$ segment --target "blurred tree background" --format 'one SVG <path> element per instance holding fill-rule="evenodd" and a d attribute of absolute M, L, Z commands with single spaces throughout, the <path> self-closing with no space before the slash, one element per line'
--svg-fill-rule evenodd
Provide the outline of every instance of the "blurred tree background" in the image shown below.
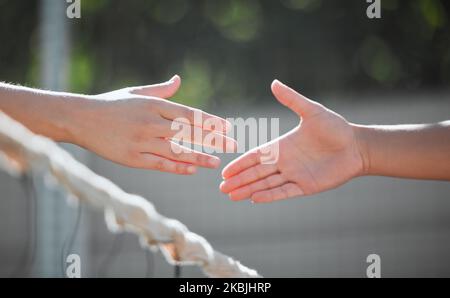
<path fill-rule="evenodd" d="M 120 87 L 161 82 L 177 72 L 183 79 L 183 87 L 176 97 L 179 101 L 200 107 L 237 102 L 250 105 L 268 97 L 268 86 L 274 78 L 286 81 L 308 95 L 337 92 L 416 92 L 447 89 L 450 82 L 450 28 L 449 24 L 450 2 L 441 0 L 382 0 L 382 19 L 372 21 L 366 17 L 367 4 L 365 0 L 336 1 L 332 0 L 141 0 L 81 0 L 81 19 L 70 19 L 71 41 L 70 92 L 98 93 Z M 39 17 L 39 0 L 0 0 L 0 32 L 2 39 L 0 47 L 0 80 L 39 87 L 38 33 Z"/>

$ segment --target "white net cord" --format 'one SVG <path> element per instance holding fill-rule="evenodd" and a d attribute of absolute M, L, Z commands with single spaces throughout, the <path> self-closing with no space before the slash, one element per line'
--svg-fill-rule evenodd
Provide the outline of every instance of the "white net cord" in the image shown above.
<path fill-rule="evenodd" d="M 18 176 L 30 171 L 42 173 L 49 173 L 70 193 L 74 195 L 77 199 L 90 205 L 105 210 L 106 223 L 111 231 L 127 231 L 137 234 L 140 238 L 141 244 L 146 248 L 160 248 L 167 261 L 173 265 L 197 265 L 201 267 L 206 275 L 212 277 L 231 277 L 235 278 L 248 277 L 261 277 L 256 271 L 245 266 L 232 258 L 214 250 L 205 238 L 190 231 L 179 221 L 165 217 L 157 212 L 152 203 L 140 196 L 127 193 L 109 180 L 96 174 L 87 167 L 76 160 L 67 152 L 50 139 L 34 134 L 22 125 L 0 111 L 0 167 L 12 175 Z"/>

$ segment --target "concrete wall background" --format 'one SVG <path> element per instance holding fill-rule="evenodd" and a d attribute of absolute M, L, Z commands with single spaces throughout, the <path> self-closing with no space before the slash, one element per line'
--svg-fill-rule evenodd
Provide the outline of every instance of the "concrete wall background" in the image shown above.
<path fill-rule="evenodd" d="M 268 205 L 252 205 L 248 202 L 236 203 L 228 201 L 218 190 L 220 171 L 201 170 L 195 177 L 183 177 L 125 168 L 91 155 L 86 163 L 96 172 L 109 178 L 127 191 L 143 195 L 152 201 L 162 214 L 181 220 L 192 230 L 206 237 L 216 249 L 233 256 L 268 277 L 364 277 L 367 265 L 364 260 L 371 253 L 380 254 L 382 262 L 382 275 L 386 277 L 415 276 L 450 276 L 450 183 L 445 182 L 404 180 L 379 177 L 365 177 L 354 180 L 340 188 L 312 197 L 280 202 Z M 83 276 L 103 276 L 142 277 L 149 268 L 157 278 L 172 276 L 174 270 L 158 255 L 153 256 L 152 266 L 148 266 L 145 254 L 140 248 L 136 237 L 128 234 L 116 237 L 116 249 L 111 250 L 115 236 L 107 231 L 101 212 L 83 208 L 81 229 L 87 236 L 78 241 L 77 246 L 83 246 L 82 264 Z M 436 94 L 432 96 L 421 95 L 409 96 L 394 96 L 360 102 L 354 95 L 351 104 L 340 104 L 339 98 L 326 104 L 353 122 L 386 124 L 424 122 L 434 122 L 449 119 L 450 103 L 449 94 Z M 20 183 L 0 172 L 0 276 L 8 276 L 17 265 L 27 237 L 25 226 L 26 213 L 24 195 Z M 235 107 L 219 113 L 224 116 L 255 117 L 280 117 L 281 132 L 287 131 L 297 123 L 296 116 L 277 104 L 255 108 Z M 183 276 L 193 277 L 203 276 L 198 268 L 183 268 Z M 224 166 L 237 155 L 222 156 Z M 39 267 L 39 259 L 34 264 Z"/>

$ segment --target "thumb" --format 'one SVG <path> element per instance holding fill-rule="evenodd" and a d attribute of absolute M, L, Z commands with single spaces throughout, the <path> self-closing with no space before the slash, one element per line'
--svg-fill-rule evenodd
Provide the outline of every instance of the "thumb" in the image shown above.
<path fill-rule="evenodd" d="M 306 117 L 316 113 L 323 109 L 322 105 L 309 99 L 277 80 L 274 80 L 271 86 L 272 91 L 274 95 L 280 103 L 284 105 L 293 111 L 298 115 L 302 117 Z"/>
<path fill-rule="evenodd" d="M 132 88 L 131 93 L 139 95 L 166 98 L 172 97 L 178 90 L 181 84 L 181 80 L 179 76 L 175 74 L 170 80 L 163 83 L 151 85 L 136 87 Z"/>

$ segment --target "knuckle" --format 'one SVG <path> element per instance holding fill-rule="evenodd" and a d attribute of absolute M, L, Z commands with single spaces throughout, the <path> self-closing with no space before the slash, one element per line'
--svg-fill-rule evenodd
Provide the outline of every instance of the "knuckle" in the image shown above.
<path fill-rule="evenodd" d="M 262 180 L 262 182 L 264 186 L 264 187 L 269 188 L 273 187 L 271 186 L 272 184 L 270 179 L 268 178 L 266 178 Z"/>
<path fill-rule="evenodd" d="M 281 189 L 284 195 L 284 196 L 289 197 L 290 195 L 290 186 L 287 184 L 286 184 L 282 186 Z"/>
<path fill-rule="evenodd" d="M 250 193 L 254 193 L 258 191 L 258 187 L 255 183 L 251 183 L 253 184 L 248 185 L 248 189 Z"/>
<path fill-rule="evenodd" d="M 156 170 L 161 170 L 165 169 L 166 165 L 165 164 L 165 160 L 159 159 L 155 162 L 154 166 Z"/>
<path fill-rule="evenodd" d="M 176 172 L 179 173 L 184 173 L 186 171 L 186 167 L 182 164 L 177 164 L 176 167 Z"/>

